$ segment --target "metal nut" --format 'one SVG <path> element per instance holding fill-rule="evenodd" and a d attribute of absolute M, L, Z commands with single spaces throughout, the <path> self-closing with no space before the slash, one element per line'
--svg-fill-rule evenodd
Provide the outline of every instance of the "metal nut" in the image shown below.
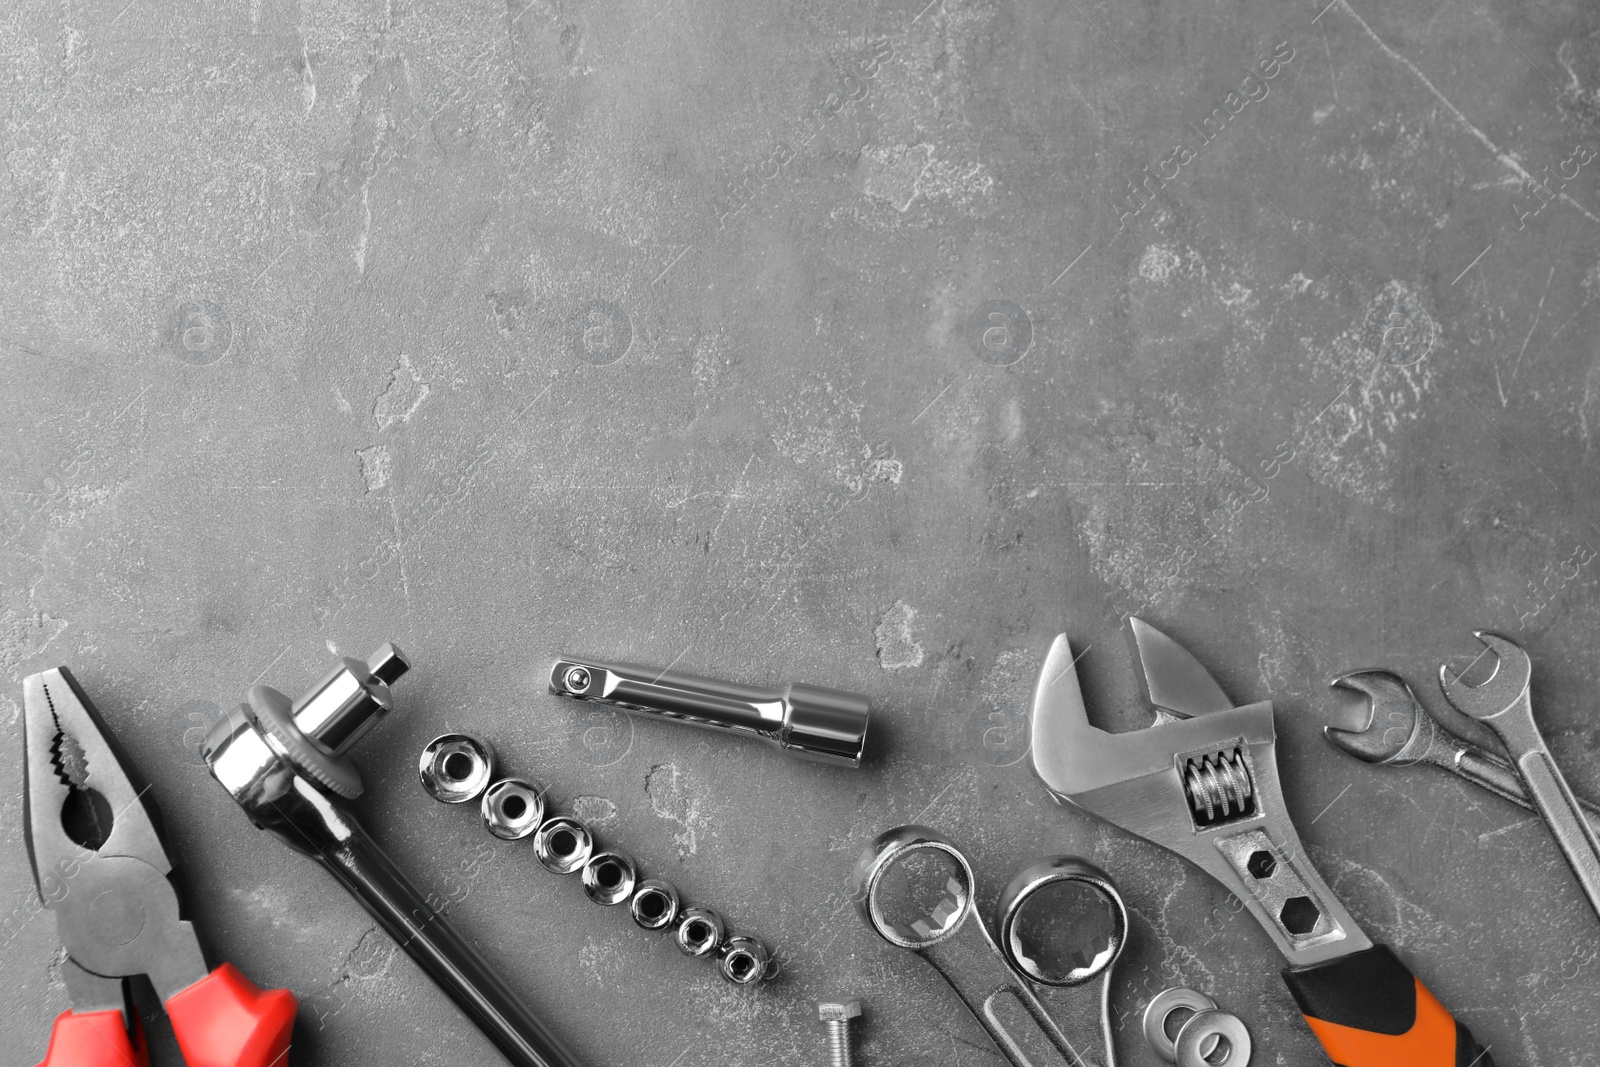
<path fill-rule="evenodd" d="M 627 900 L 632 896 L 637 880 L 637 869 L 629 856 L 616 850 L 604 850 L 592 854 L 584 865 L 581 874 L 582 885 L 586 894 L 592 902 L 604 906 L 614 906 Z"/>
<path fill-rule="evenodd" d="M 484 794 L 481 805 L 481 815 L 486 828 L 496 837 L 509 840 L 522 839 L 535 832 L 544 820 L 545 808 L 544 792 L 540 787 L 519 779 L 507 778 L 493 783 Z"/>
<path fill-rule="evenodd" d="M 1176 1063 L 1176 1054 L 1174 1041 L 1167 1028 L 1167 1022 L 1174 1012 L 1185 1011 L 1192 1013 L 1216 1010 L 1217 1004 L 1206 995 L 1185 987 L 1171 987 L 1157 994 L 1145 1008 L 1142 1019 L 1142 1028 L 1146 1041 L 1158 1057 L 1168 1063 Z"/>
<path fill-rule="evenodd" d="M 648 879 L 640 882 L 634 891 L 630 905 L 630 912 L 637 925 L 646 930 L 659 930 L 672 926 L 677 920 L 681 904 L 681 899 L 675 887 L 666 881 L 655 879 Z"/>
<path fill-rule="evenodd" d="M 764 945 L 753 937 L 740 935 L 732 937 L 723 945 L 719 957 L 719 971 L 728 982 L 737 985 L 750 985 L 764 978 L 771 957 Z"/>
<path fill-rule="evenodd" d="M 1252 1055 L 1252 1042 L 1249 1032 L 1240 1019 L 1229 1013 L 1217 1010 L 1198 1011 L 1180 1029 L 1175 1045 L 1177 1067 L 1247 1067 Z"/>
<path fill-rule="evenodd" d="M 492 756 L 488 745 L 471 735 L 462 733 L 450 733 L 435 738 L 424 747 L 419 762 L 419 774 L 424 789 L 435 799 L 445 803 L 457 804 L 474 801 L 480 797 L 489 783 L 492 775 Z"/>
<path fill-rule="evenodd" d="M 725 933 L 725 926 L 721 916 L 711 909 L 698 907 L 684 909 L 674 932 L 675 942 L 683 953 L 691 957 L 702 957 L 714 953 L 722 943 Z"/>

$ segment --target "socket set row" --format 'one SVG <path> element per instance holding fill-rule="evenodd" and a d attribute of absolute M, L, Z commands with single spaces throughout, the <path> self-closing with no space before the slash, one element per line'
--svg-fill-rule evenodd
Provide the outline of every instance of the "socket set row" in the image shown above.
<path fill-rule="evenodd" d="M 770 976 L 773 961 L 762 942 L 747 935 L 730 935 L 720 914 L 709 908 L 686 905 L 676 887 L 663 879 L 641 878 L 637 865 L 626 852 L 602 846 L 590 829 L 578 818 L 549 811 L 546 791 L 537 784 L 513 777 L 495 778 L 490 747 L 472 734 L 452 733 L 433 738 L 424 748 L 418 763 L 422 787 L 436 800 L 450 805 L 478 802 L 484 827 L 495 837 L 505 840 L 531 839 L 536 858 L 546 870 L 559 875 L 578 875 L 584 892 L 593 903 L 608 907 L 626 904 L 635 923 L 644 930 L 671 931 L 675 944 L 688 957 L 714 959 L 723 978 L 736 985 L 748 986 Z"/>

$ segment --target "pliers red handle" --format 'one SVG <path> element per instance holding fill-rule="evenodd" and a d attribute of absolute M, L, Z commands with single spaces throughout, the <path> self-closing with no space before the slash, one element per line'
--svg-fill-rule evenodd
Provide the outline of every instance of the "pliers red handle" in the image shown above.
<path fill-rule="evenodd" d="M 298 1001 L 288 990 L 260 990 L 228 962 L 208 971 L 192 925 L 180 917 L 177 894 L 168 877 L 172 868 L 158 829 L 158 816 L 146 790 L 135 786 L 111 734 L 66 668 L 57 668 L 25 679 L 26 838 L 40 899 L 55 918 L 58 935 L 69 956 L 63 971 L 73 1008 L 57 1017 L 42 1067 L 149 1067 L 145 1039 L 128 997 L 127 978 L 146 974 L 164 1003 L 179 1047 L 189 1067 L 284 1067 Z"/>

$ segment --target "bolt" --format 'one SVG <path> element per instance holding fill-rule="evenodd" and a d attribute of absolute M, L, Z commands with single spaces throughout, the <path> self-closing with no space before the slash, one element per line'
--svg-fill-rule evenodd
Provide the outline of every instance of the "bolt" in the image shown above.
<path fill-rule="evenodd" d="M 861 1015 L 861 1004 L 859 999 L 844 1000 L 843 999 L 817 1001 L 817 1017 L 827 1027 L 828 1055 L 828 1067 L 852 1067 L 852 1052 L 849 1020 Z"/>
<path fill-rule="evenodd" d="M 567 672 L 565 680 L 568 689 L 576 692 L 585 690 L 589 684 L 590 678 L 589 671 L 582 667 L 575 667 Z"/>

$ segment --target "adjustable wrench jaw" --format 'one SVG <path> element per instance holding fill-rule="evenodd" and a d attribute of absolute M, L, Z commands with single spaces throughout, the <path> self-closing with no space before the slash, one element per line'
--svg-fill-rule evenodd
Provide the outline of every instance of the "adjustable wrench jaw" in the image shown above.
<path fill-rule="evenodd" d="M 1056 638 L 1041 672 L 1032 707 L 1033 767 L 1051 795 L 1180 855 L 1213 876 L 1241 900 L 1293 966 L 1309 965 L 1371 946 L 1369 941 L 1309 863 L 1284 805 L 1277 775 L 1272 704 L 1263 702 L 1216 711 L 1121 734 L 1111 734 L 1089 724 L 1068 641 L 1064 634 Z"/>

